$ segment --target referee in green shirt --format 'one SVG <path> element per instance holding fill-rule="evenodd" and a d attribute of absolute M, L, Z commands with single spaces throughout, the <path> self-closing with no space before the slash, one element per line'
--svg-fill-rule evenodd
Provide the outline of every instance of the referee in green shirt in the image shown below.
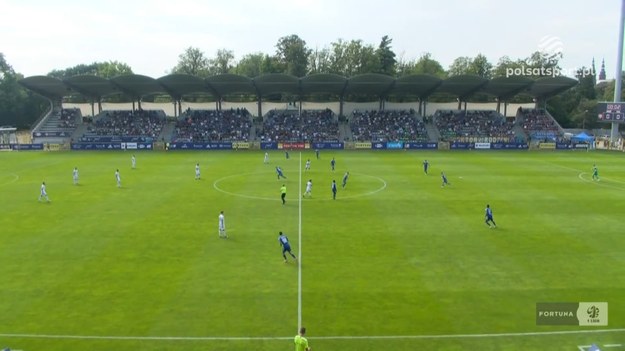
<path fill-rule="evenodd" d="M 307 340 L 304 336 L 306 332 L 306 328 L 305 327 L 301 327 L 298 335 L 296 335 L 294 339 L 295 347 L 295 351 L 311 351 L 311 349 L 308 345 L 308 341 Z"/>
<path fill-rule="evenodd" d="M 287 190 L 285 184 L 283 184 L 281 188 L 280 188 L 282 204 L 284 205 L 285 203 L 286 192 Z"/>

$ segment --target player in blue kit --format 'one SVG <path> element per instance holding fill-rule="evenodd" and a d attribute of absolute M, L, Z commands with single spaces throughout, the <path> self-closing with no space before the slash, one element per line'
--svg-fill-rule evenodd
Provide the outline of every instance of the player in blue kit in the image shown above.
<path fill-rule="evenodd" d="M 282 171 L 281 167 L 277 166 L 276 169 L 277 177 L 278 181 L 281 177 L 285 179 L 287 178 L 287 177 L 283 175 L 283 171 Z"/>
<path fill-rule="evenodd" d="M 331 189 L 333 196 L 334 201 L 336 199 L 337 189 L 336 181 L 334 180 L 333 179 L 331 186 Z"/>
<path fill-rule="evenodd" d="M 496 224 L 493 218 L 493 215 L 492 210 L 489 205 L 488 203 L 485 210 L 485 223 L 491 228 L 496 228 Z M 492 227 L 491 225 L 490 223 L 492 223 Z"/>
<path fill-rule="evenodd" d="M 444 172 L 441 172 L 441 175 L 442 183 L 441 187 L 448 186 L 450 185 Z"/>
<path fill-rule="evenodd" d="M 288 252 L 291 256 L 292 258 L 296 260 L 297 259 L 295 255 L 291 252 L 291 247 L 287 236 L 283 234 L 280 230 L 279 235 L 279 242 L 282 247 L 282 253 L 284 260 L 285 264 L 287 261 L 286 253 Z"/>
<path fill-rule="evenodd" d="M 335 164 L 336 162 L 334 156 L 331 161 L 331 169 L 334 173 L 335 169 Z"/>
<path fill-rule="evenodd" d="M 423 168 L 424 172 L 427 176 L 428 173 L 429 163 L 427 160 L 424 160 L 423 163 Z"/>
<path fill-rule="evenodd" d="M 349 172 L 346 172 L 343 177 L 342 180 L 342 188 L 344 189 L 346 186 L 349 175 Z"/>

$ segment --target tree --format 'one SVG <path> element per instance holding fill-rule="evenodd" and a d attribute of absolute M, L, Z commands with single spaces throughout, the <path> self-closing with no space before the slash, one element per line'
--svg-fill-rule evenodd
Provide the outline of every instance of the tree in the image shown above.
<path fill-rule="evenodd" d="M 448 70 L 448 76 L 456 76 L 461 75 L 472 74 L 471 69 L 472 62 L 471 58 L 465 56 L 463 57 L 459 57 L 454 60 L 450 66 Z"/>
<path fill-rule="evenodd" d="M 524 68 L 526 63 L 522 60 L 513 60 L 507 56 L 502 56 L 499 60 L 496 66 L 492 70 L 492 77 L 508 77 L 514 75 L 518 75 L 515 73 L 521 73 L 523 68 Z"/>
<path fill-rule="evenodd" d="M 492 75 L 493 66 L 483 54 L 479 54 L 474 58 L 467 57 L 465 56 L 456 58 L 450 66 L 448 73 L 449 76 L 466 75 L 475 75 L 489 79 Z"/>
<path fill-rule="evenodd" d="M 246 54 L 237 64 L 233 69 L 234 73 L 240 75 L 252 78 L 259 76 L 263 71 L 263 65 L 265 58 L 265 54 L 261 53 Z"/>
<path fill-rule="evenodd" d="M 116 61 L 106 61 L 108 62 L 95 63 L 96 67 L 97 76 L 104 78 L 112 78 L 117 76 L 133 74 L 132 68 L 128 64 Z"/>
<path fill-rule="evenodd" d="M 15 74 L 15 73 L 11 65 L 9 65 L 5 58 L 3 53 L 0 53 L 0 79 L 4 79 L 7 76 Z"/>
<path fill-rule="evenodd" d="M 0 53 L 0 125 L 8 125 L 15 126 L 21 129 L 29 127 L 43 112 L 48 105 L 44 99 L 37 95 L 23 88 L 18 82 L 24 76 L 15 72 L 13 68 L 5 59 L 3 53 Z"/>
<path fill-rule="evenodd" d="M 598 98 L 603 101 L 614 101 L 615 84 L 616 80 L 610 80 L 612 81 L 605 82 L 598 86 L 597 89 Z M 625 70 L 622 75 L 622 79 L 621 88 L 622 86 L 621 95 L 622 99 L 625 98 Z"/>
<path fill-rule="evenodd" d="M 377 72 L 378 73 L 394 76 L 396 72 L 396 54 L 392 51 L 391 47 L 392 39 L 386 35 L 383 36 L 379 45 L 375 53 L 378 59 L 379 65 Z"/>
<path fill-rule="evenodd" d="M 265 55 L 262 63 L 261 70 L 261 74 L 278 73 L 284 73 L 285 71 L 284 65 L 281 63 L 279 58 L 275 56 L 270 56 L 266 54 Z"/>
<path fill-rule="evenodd" d="M 90 64 L 81 64 L 64 69 L 54 70 L 48 73 L 48 76 L 54 77 L 60 79 L 64 79 L 80 75 L 92 75 L 104 78 L 110 78 L 122 75 L 132 74 L 133 72 L 130 66 L 125 63 L 117 61 L 106 61 L 104 62 L 94 62 Z"/>
<path fill-rule="evenodd" d="M 375 54 L 375 50 L 373 46 L 363 44 L 362 40 L 352 40 L 348 42 L 339 39 L 338 41 L 331 43 L 329 62 L 329 72 L 348 77 L 361 74 L 375 72 L 378 66 L 377 58 Z"/>
<path fill-rule="evenodd" d="M 192 75 L 202 77 L 207 77 L 209 74 L 209 61 L 201 50 L 197 48 L 192 47 L 188 47 L 183 53 L 179 55 L 179 59 L 177 65 L 172 69 L 172 73 L 179 73 Z"/>
<path fill-rule="evenodd" d="M 578 80 L 579 84 L 575 87 L 578 91 L 580 95 L 584 98 L 591 100 L 596 99 L 596 95 L 595 82 L 596 82 L 594 74 L 587 74 L 590 70 L 585 67 L 583 67 L 576 71 L 576 77 Z"/>
<path fill-rule="evenodd" d="M 225 49 L 218 49 L 217 53 L 215 58 L 208 61 L 208 69 L 209 75 L 214 75 L 230 73 L 234 67 L 234 55 L 233 51 Z"/>
<path fill-rule="evenodd" d="M 327 47 L 320 50 L 317 48 L 313 51 L 312 51 L 310 56 L 309 61 L 310 66 L 308 70 L 309 74 L 330 73 L 331 61 L 331 52 Z"/>
<path fill-rule="evenodd" d="M 410 74 L 426 74 L 436 76 L 440 78 L 446 78 L 447 74 L 440 63 L 437 60 L 433 59 L 431 53 L 425 52 L 427 53 L 422 54 L 420 58 L 412 65 L 412 69 Z"/>
<path fill-rule="evenodd" d="M 294 34 L 279 39 L 276 45 L 277 50 L 276 55 L 277 60 L 283 67 L 285 73 L 293 75 L 297 77 L 301 77 L 306 76 L 309 65 L 308 60 L 312 52 L 313 51 L 306 46 L 306 42 Z"/>
<path fill-rule="evenodd" d="M 560 71 L 559 61 L 562 57 L 562 53 L 559 52 L 551 54 L 545 52 L 537 51 L 524 60 L 528 67 L 533 68 L 536 72 L 541 71 L 537 76 L 550 76 L 554 70 Z"/>
<path fill-rule="evenodd" d="M 472 59 L 470 66 L 470 73 L 485 78 L 490 79 L 492 76 L 493 65 L 491 64 L 485 56 L 480 53 L 476 57 Z"/>

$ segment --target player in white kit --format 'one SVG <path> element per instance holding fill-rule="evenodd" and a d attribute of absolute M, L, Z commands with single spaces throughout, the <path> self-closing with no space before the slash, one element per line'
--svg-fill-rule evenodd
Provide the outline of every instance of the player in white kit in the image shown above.
<path fill-rule="evenodd" d="M 195 180 L 199 180 L 200 178 L 200 167 L 198 162 L 195 167 Z"/>
<path fill-rule="evenodd" d="M 310 198 L 312 195 L 312 181 L 313 180 L 309 179 L 306 185 L 306 190 L 304 194 L 303 193 L 303 197 L 306 197 L 307 194 Z"/>
<path fill-rule="evenodd" d="M 46 189 L 46 185 L 43 181 L 40 190 L 40 195 L 38 201 L 40 201 L 44 198 L 48 201 L 46 202 L 50 202 L 50 201 L 48 197 Z"/>
<path fill-rule="evenodd" d="M 116 183 L 117 181 L 117 187 L 120 188 L 121 188 L 121 179 L 119 170 L 117 169 L 115 173 Z"/>
<path fill-rule="evenodd" d="M 73 184 L 76 185 L 78 184 L 79 178 L 79 172 L 77 168 L 78 167 L 75 167 L 72 174 L 73 174 Z"/>
<path fill-rule="evenodd" d="M 228 238 L 226 231 L 224 212 L 225 211 L 221 211 L 218 218 L 219 228 L 219 237 L 222 238 Z"/>

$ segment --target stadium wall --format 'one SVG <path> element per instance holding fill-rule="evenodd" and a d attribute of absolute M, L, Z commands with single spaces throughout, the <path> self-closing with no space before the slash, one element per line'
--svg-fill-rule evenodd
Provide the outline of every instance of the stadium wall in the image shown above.
<path fill-rule="evenodd" d="M 350 115 L 355 111 L 377 110 L 379 106 L 379 102 L 344 102 L 343 111 L 346 116 Z M 306 110 L 320 110 L 328 108 L 332 110 L 337 115 L 340 109 L 339 102 L 317 103 L 319 102 L 303 102 L 302 107 Z M 222 102 L 222 109 L 239 108 L 246 108 L 252 115 L 256 116 L 258 112 L 257 102 Z M 167 116 L 174 116 L 174 107 L 173 103 L 153 103 L 143 102 L 141 107 L 145 110 L 163 110 Z M 428 103 L 426 107 L 426 116 L 434 114 L 436 110 L 455 110 L 458 106 L 456 102 L 451 102 L 447 103 Z M 182 102 L 181 106 L 183 111 L 189 108 L 193 110 L 214 110 L 216 106 L 215 102 L 200 103 Z M 386 102 L 385 107 L 386 110 L 406 110 L 411 109 L 418 110 L 418 102 L 402 103 Z M 294 109 L 288 103 L 262 102 L 262 109 L 265 114 L 271 110 L 278 109 L 276 110 Z M 70 103 L 64 103 L 62 108 L 78 108 L 83 116 L 91 116 L 91 105 L 87 103 L 80 104 Z M 102 103 L 103 110 L 132 110 L 132 103 Z M 497 104 L 495 103 L 467 103 L 467 110 L 496 110 Z M 510 117 L 514 117 L 519 107 L 528 108 L 535 108 L 533 103 L 525 104 L 508 104 L 506 116 Z M 503 104 L 501 110 L 503 114 Z"/>

